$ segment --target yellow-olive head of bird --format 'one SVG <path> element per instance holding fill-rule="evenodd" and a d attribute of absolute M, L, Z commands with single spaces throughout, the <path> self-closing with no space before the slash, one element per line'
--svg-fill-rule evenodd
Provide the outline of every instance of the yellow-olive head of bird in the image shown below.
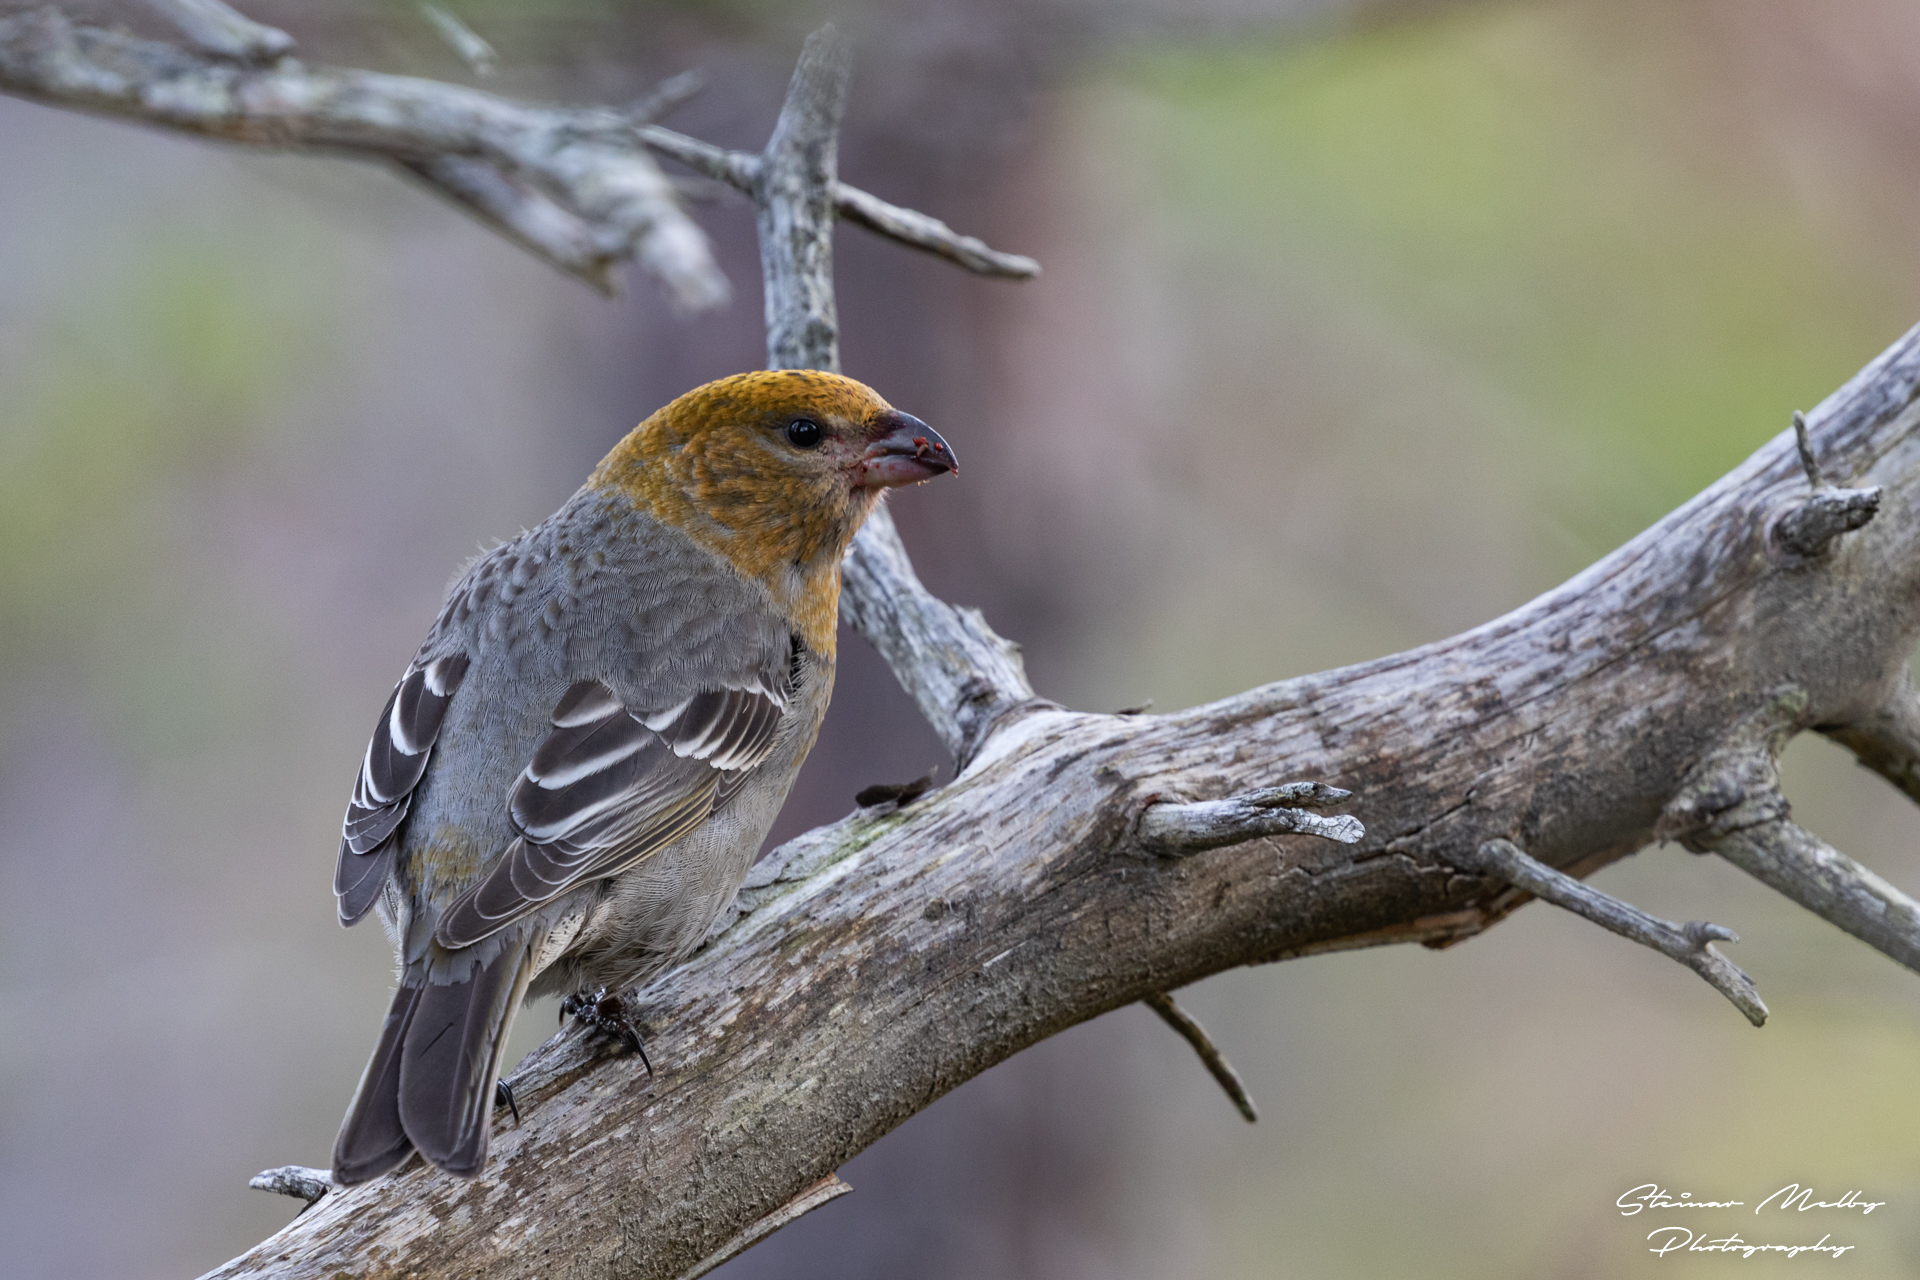
<path fill-rule="evenodd" d="M 833 571 L 881 491 L 958 470 L 952 449 L 930 426 L 892 407 L 872 389 L 852 379 L 816 370 L 757 371 L 726 378 L 692 390 L 649 417 L 606 457 L 588 484 L 621 488 L 651 512 L 783 593 L 783 585 Z"/>

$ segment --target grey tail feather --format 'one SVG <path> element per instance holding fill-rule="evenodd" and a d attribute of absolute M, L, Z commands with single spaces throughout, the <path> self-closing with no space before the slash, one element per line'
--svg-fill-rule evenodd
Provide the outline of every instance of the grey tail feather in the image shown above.
<path fill-rule="evenodd" d="M 424 985 L 406 1027 L 399 1057 L 397 1113 L 407 1137 L 429 1163 L 455 1176 L 476 1177 L 485 1164 L 495 1090 L 509 1022 L 530 978 L 531 951 L 525 939 L 511 939 L 492 960 L 476 968 L 464 982 Z"/>
<path fill-rule="evenodd" d="M 402 1164 L 415 1149 L 402 1124 L 399 1101 L 403 1041 L 418 1004 L 423 987 L 403 984 L 396 993 L 377 1044 L 337 1136 L 333 1154 L 332 1178 L 339 1185 L 353 1185 L 370 1180 Z"/>

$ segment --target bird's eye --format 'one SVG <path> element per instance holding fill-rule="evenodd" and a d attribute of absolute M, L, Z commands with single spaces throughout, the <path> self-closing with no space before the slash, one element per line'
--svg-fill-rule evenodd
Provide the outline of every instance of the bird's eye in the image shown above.
<path fill-rule="evenodd" d="M 797 447 L 808 449 L 818 446 L 823 437 L 823 429 L 817 422 L 802 418 L 792 421 L 787 425 L 785 434 L 790 443 Z"/>

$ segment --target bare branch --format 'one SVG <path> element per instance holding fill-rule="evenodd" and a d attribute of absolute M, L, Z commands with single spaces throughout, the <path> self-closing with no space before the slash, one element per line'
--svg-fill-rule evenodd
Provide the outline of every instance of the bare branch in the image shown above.
<path fill-rule="evenodd" d="M 446 42 L 476 76 L 490 76 L 497 68 L 497 55 L 493 47 L 444 6 L 423 0 L 418 6 L 422 13 Z"/>
<path fill-rule="evenodd" d="M 1909 968 L 1920 970 L 1920 903 L 1790 820 L 1790 806 L 1779 789 L 1776 758 L 1782 742 L 1809 706 L 1809 694 L 1795 685 L 1776 689 L 1760 708 L 1738 722 L 1695 768 L 1662 814 L 1660 834 L 1696 851 L 1716 853 L 1803 906 Z"/>
<path fill-rule="evenodd" d="M 1469 856 L 1455 858 L 1456 864 L 1484 875 L 1494 876 L 1688 966 L 1734 1004 L 1757 1027 L 1765 1024 L 1769 1012 L 1748 975 L 1714 949 L 1712 942 L 1739 940 L 1730 929 L 1703 921 L 1692 921 L 1683 926 L 1663 920 L 1531 858 L 1511 842 L 1500 838 L 1480 844 Z"/>
<path fill-rule="evenodd" d="M 707 76 L 702 70 L 689 69 L 660 82 L 654 89 L 628 105 L 623 112 L 637 126 L 645 126 L 665 117 L 703 91 L 707 85 Z"/>
<path fill-rule="evenodd" d="M 615 292 L 610 267 L 624 255 L 624 246 L 604 243 L 592 225 L 556 203 L 538 188 L 511 177 L 487 162 L 456 156 L 440 156 L 429 159 L 396 161 L 398 168 L 521 247 L 560 270 L 581 279 L 609 297 Z"/>
<path fill-rule="evenodd" d="M 271 67 L 242 67 L 156 42 L 74 24 L 56 10 L 40 10 L 0 19 L 0 91 L 71 108 L 129 118 L 210 138 L 276 148 L 320 151 L 415 165 L 449 157 L 484 163 L 537 188 L 595 230 L 595 239 L 615 257 L 631 256 L 659 282 L 675 305 L 691 311 L 718 306 L 728 298 L 727 282 L 712 259 L 705 236 L 681 209 L 672 184 L 634 138 L 631 121 L 611 110 L 527 106 L 465 86 L 356 70 L 302 67 L 287 61 Z M 514 217 L 470 194 L 481 185 L 469 169 L 459 201 L 481 211 L 553 261 L 578 260 L 540 231 L 546 220 L 523 208 Z"/>
<path fill-rule="evenodd" d="M 289 53 L 296 46 L 293 37 L 281 30 L 252 21 L 219 0 L 146 0 L 148 6 L 163 15 L 179 29 L 195 47 L 214 56 L 242 61 L 266 61 Z"/>
<path fill-rule="evenodd" d="M 1166 857 L 1182 857 L 1271 835 L 1300 834 L 1315 836 L 1345 844 L 1356 844 L 1366 836 L 1361 822 L 1350 816 L 1325 817 L 1291 805 L 1327 806 L 1348 799 L 1352 793 L 1316 782 L 1302 782 L 1257 790 L 1227 800 L 1183 803 L 1155 802 L 1143 810 L 1135 839 L 1144 852 Z"/>
<path fill-rule="evenodd" d="M 1912 969 L 1920 970 L 1920 904 L 1896 887 L 1792 822 L 1777 821 L 1730 831 L 1706 841 L 1703 845 L 1818 915 Z"/>
<path fill-rule="evenodd" d="M 962 235 L 931 216 L 891 204 L 859 188 L 835 182 L 835 205 L 839 216 L 882 235 L 946 259 L 980 275 L 1013 279 L 1032 279 L 1040 273 L 1040 265 L 1032 258 L 995 250 L 973 237 Z M 751 193 L 759 171 L 759 158 L 747 153 L 726 150 L 653 124 L 638 131 L 645 144 L 702 174 Z"/>
<path fill-rule="evenodd" d="M 1817 490 L 1824 487 L 1824 479 L 1811 443 L 1807 421 L 1803 412 L 1797 410 L 1792 413 L 1792 425 L 1795 435 L 1796 449 L 1804 472 L 1812 489 Z"/>
<path fill-rule="evenodd" d="M 1910 798 L 1920 802 L 1920 699 L 1904 669 L 1897 672 L 1888 696 L 1872 715 L 1853 723 L 1822 728 L 1823 733 L 1854 752 L 1862 765 L 1880 774 Z"/>
<path fill-rule="evenodd" d="M 1258 1118 L 1256 1108 L 1240 1077 L 1221 1051 L 1213 1043 L 1203 1027 L 1175 1002 L 1170 993 L 1154 992 L 1143 998 L 1142 1002 L 1187 1040 L 1213 1077 L 1248 1123 L 1256 1123 Z"/>
<path fill-rule="evenodd" d="M 1841 535 L 1866 526 L 1878 511 L 1881 495 L 1880 489 L 1837 489 L 1828 487 L 1816 457 L 1806 416 L 1798 410 L 1791 415 L 1797 455 L 1813 493 L 1796 507 L 1775 520 L 1769 532 L 1771 543 L 1805 559 L 1820 556 Z"/>
<path fill-rule="evenodd" d="M 754 195 L 761 166 L 761 157 L 750 153 L 730 150 L 677 132 L 660 125 L 648 123 L 637 126 L 636 134 L 643 143 L 700 174 L 725 183 L 750 196 Z"/>
<path fill-rule="evenodd" d="M 333 1189 L 329 1170 L 290 1165 L 264 1171 L 252 1177 L 247 1185 L 251 1188 L 302 1199 L 309 1207 Z"/>
<path fill-rule="evenodd" d="M 927 251 L 983 275 L 1021 280 L 1035 278 L 1040 272 L 1040 264 L 1032 258 L 994 250 L 978 239 L 956 233 L 943 222 L 928 215 L 891 204 L 860 189 L 841 184 L 837 188 L 837 207 L 842 217 L 902 243 Z"/>
<path fill-rule="evenodd" d="M 793 75 L 788 94 L 762 158 L 753 192 L 758 212 L 770 368 L 839 369 L 837 320 L 832 279 L 833 188 L 836 181 L 837 140 L 850 74 L 850 47 L 829 23 L 808 37 Z"/>

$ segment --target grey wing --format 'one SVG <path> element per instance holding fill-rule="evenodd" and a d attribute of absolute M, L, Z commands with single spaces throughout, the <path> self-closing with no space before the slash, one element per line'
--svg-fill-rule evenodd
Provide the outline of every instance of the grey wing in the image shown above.
<path fill-rule="evenodd" d="M 570 686 L 551 713 L 551 730 L 512 789 L 507 809 L 517 837 L 481 881 L 457 899 L 439 923 L 434 938 L 448 950 L 472 945 L 575 887 L 617 874 L 693 830 L 737 789 L 740 781 L 771 752 L 792 695 L 785 683 L 773 690 L 757 679 L 748 686 L 704 690 L 663 711 L 633 713 L 605 683 L 587 679 Z"/>
<path fill-rule="evenodd" d="M 415 662 L 396 685 L 371 738 L 345 818 L 334 883 L 341 923 L 349 926 L 363 917 L 380 895 L 387 880 L 400 831 L 436 741 L 448 707 L 470 664 L 466 653 L 460 651 L 425 663 Z"/>

